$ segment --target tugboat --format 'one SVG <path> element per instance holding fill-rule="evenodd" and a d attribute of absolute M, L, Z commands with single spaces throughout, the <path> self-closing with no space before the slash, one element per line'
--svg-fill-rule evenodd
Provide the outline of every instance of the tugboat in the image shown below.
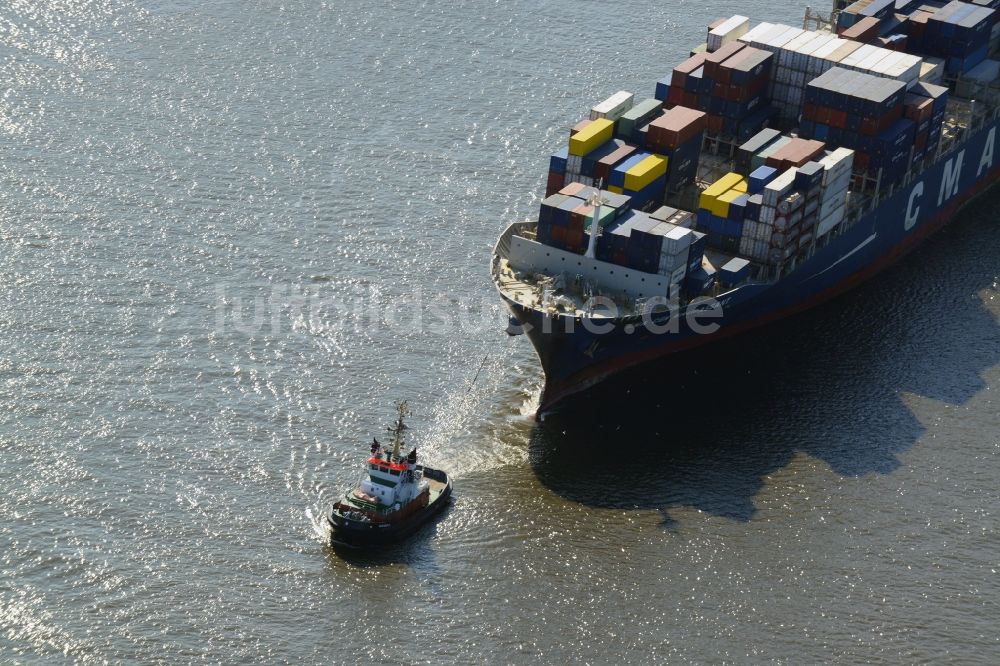
<path fill-rule="evenodd" d="M 408 428 L 403 421 L 409 414 L 407 401 L 397 404 L 398 417 L 394 426 L 387 428 L 391 438 L 391 448 L 384 447 L 374 438 L 364 473 L 358 485 L 347 492 L 331 509 L 326 519 L 331 527 L 331 545 L 359 548 L 386 544 L 397 541 L 409 535 L 448 504 L 452 490 L 452 482 L 444 471 L 417 464 L 417 452 L 415 447 L 404 457 L 400 453 L 404 445 L 404 433 Z"/>

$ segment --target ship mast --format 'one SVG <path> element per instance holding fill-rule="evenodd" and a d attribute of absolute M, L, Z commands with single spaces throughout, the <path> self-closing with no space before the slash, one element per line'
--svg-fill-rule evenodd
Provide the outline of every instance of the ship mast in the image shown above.
<path fill-rule="evenodd" d="M 603 182 L 599 181 L 597 187 L 588 199 L 586 204 L 593 207 L 593 218 L 591 226 L 588 247 L 585 254 L 587 258 L 595 259 L 597 238 L 600 233 L 600 219 L 602 206 L 607 203 L 602 196 L 600 190 Z"/>
<path fill-rule="evenodd" d="M 407 401 L 404 400 L 397 404 L 398 417 L 394 426 L 388 428 L 388 432 L 392 436 L 393 446 L 392 452 L 390 460 L 397 463 L 400 458 L 400 450 L 404 440 L 404 432 L 409 428 L 404 423 L 404 419 L 410 413 Z"/>

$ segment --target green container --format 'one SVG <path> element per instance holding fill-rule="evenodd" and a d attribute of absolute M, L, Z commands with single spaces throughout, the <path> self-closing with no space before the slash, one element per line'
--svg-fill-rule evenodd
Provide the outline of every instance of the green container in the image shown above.
<path fill-rule="evenodd" d="M 650 98 L 637 103 L 618 120 L 616 137 L 632 142 L 634 132 L 643 125 L 662 108 L 662 102 L 654 98 Z"/>

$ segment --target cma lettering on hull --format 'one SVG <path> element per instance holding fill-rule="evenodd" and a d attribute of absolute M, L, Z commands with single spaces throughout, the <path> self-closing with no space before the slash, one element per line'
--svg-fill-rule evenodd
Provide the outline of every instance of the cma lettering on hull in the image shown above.
<path fill-rule="evenodd" d="M 938 208 L 957 195 L 960 190 L 961 177 L 965 166 L 965 148 L 944 163 L 937 193 L 937 204 Z M 913 228 L 920 218 L 920 202 L 925 192 L 925 181 L 918 181 L 911 190 L 908 201 L 904 226 L 907 231 Z M 975 176 L 977 180 L 985 173 L 989 173 L 993 166 L 996 135 L 996 127 L 990 129 L 979 160 Z"/>

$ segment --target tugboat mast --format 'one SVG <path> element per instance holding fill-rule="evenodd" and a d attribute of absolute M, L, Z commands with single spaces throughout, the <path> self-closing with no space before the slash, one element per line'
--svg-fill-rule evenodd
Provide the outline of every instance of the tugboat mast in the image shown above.
<path fill-rule="evenodd" d="M 392 436 L 393 446 L 391 457 L 391 462 L 398 462 L 400 459 L 400 450 L 404 440 L 404 432 L 409 428 L 404 423 L 404 418 L 409 415 L 408 403 L 404 400 L 397 404 L 398 417 L 395 425 L 388 428 L 388 432 Z"/>

